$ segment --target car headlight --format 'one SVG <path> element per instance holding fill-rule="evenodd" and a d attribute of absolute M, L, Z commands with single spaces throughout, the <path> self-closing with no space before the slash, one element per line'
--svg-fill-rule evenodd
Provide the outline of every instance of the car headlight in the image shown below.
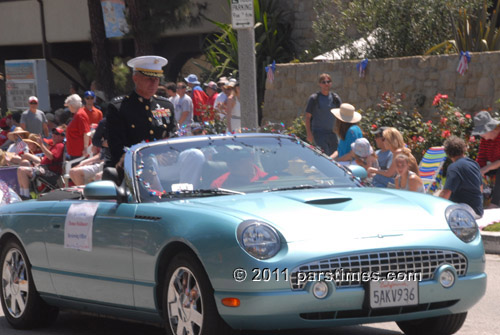
<path fill-rule="evenodd" d="M 450 228 L 457 237 L 463 241 L 467 243 L 473 241 L 476 237 L 478 233 L 478 227 L 476 222 L 473 216 L 470 212 L 470 210 L 461 205 L 452 205 L 447 208 L 445 213 L 448 224 Z"/>
<path fill-rule="evenodd" d="M 238 227 L 237 232 L 237 236 L 241 247 L 250 255 L 258 259 L 268 259 L 276 255 L 279 251 L 281 247 L 281 243 L 280 238 L 276 230 L 268 224 L 263 222 L 252 220 L 248 220 L 242 222 Z"/>

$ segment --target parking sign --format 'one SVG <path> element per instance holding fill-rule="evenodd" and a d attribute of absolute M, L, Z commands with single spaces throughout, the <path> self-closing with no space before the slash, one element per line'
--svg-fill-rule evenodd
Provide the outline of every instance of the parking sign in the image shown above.
<path fill-rule="evenodd" d="M 232 25 L 234 29 L 240 29 L 253 28 L 254 24 L 254 13 L 253 0 L 231 0 Z"/>

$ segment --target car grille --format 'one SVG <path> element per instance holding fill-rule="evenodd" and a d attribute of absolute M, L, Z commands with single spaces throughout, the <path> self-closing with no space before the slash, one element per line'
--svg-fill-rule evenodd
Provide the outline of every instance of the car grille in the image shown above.
<path fill-rule="evenodd" d="M 467 260 L 465 256 L 456 252 L 444 250 L 397 250 L 395 251 L 389 251 L 357 254 L 331 258 L 316 261 L 301 265 L 292 270 L 290 274 L 290 282 L 292 290 L 303 290 L 307 282 L 306 278 L 310 280 L 318 280 L 320 273 L 330 273 L 334 274 L 340 271 L 344 275 L 338 276 L 332 276 L 330 280 L 334 281 L 337 287 L 356 287 L 361 286 L 364 280 L 361 274 L 369 274 L 378 273 L 381 278 L 385 278 L 388 272 L 401 273 L 413 273 L 418 274 L 419 278 L 423 281 L 432 279 L 436 268 L 443 264 L 450 264 L 456 269 L 458 276 L 465 276 L 467 269 Z"/>

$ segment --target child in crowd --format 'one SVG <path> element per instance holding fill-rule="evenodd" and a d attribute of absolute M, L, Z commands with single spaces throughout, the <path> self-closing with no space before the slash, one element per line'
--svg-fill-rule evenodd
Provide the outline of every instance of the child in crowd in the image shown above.
<path fill-rule="evenodd" d="M 351 145 L 352 152 L 354 153 L 355 158 L 355 162 L 359 165 L 368 170 L 369 167 L 373 167 L 378 169 L 379 167 L 377 156 L 369 142 L 366 138 L 357 138 Z"/>

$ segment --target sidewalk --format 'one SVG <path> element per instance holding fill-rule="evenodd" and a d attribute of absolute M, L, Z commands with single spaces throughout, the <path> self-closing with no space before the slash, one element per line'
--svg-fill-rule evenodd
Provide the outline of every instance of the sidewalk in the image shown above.
<path fill-rule="evenodd" d="M 500 254 L 500 232 L 489 232 L 481 231 L 481 235 L 483 242 L 484 247 L 487 254 Z"/>
<path fill-rule="evenodd" d="M 500 254 L 500 232 L 493 232 L 481 231 L 481 235 L 483 240 L 483 244 L 485 249 L 485 252 L 491 254 Z M 489 210 L 485 210 L 483 217 L 477 221 L 478 226 L 482 229 L 484 227 L 492 223 L 500 220 L 500 209 L 491 209 Z"/>

